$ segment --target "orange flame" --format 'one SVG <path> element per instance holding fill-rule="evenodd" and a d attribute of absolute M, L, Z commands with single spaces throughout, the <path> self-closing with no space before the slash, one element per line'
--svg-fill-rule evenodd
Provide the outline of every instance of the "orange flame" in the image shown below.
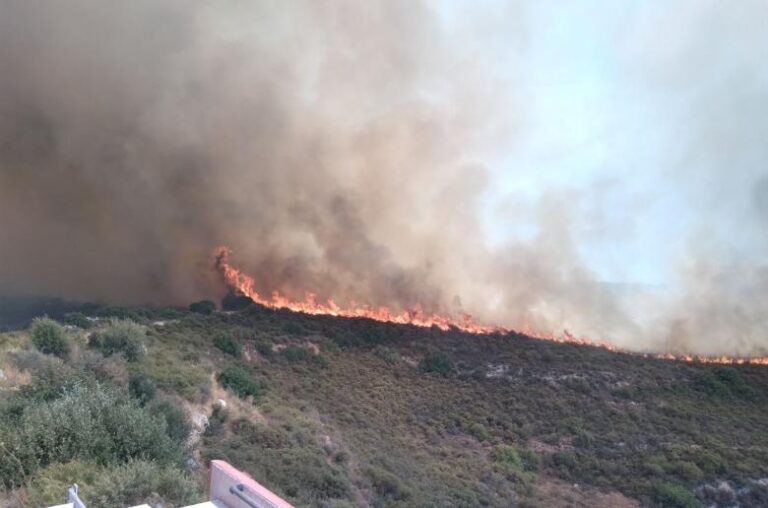
<path fill-rule="evenodd" d="M 316 301 L 316 295 L 308 292 L 303 300 L 291 299 L 274 290 L 269 298 L 257 293 L 255 280 L 229 263 L 230 248 L 220 247 L 215 250 L 215 266 L 227 286 L 237 293 L 249 298 L 259 305 L 274 309 L 285 309 L 312 315 L 326 315 L 351 318 L 365 318 L 381 322 L 428 327 L 435 326 L 443 330 L 456 329 L 470 334 L 518 333 L 534 338 L 562 343 L 567 343 L 604 348 L 610 351 L 632 353 L 628 351 L 622 351 L 606 341 L 573 336 L 567 329 L 559 335 L 535 330 L 526 325 L 517 330 L 500 326 L 477 323 L 469 313 L 456 316 L 426 313 L 419 307 L 399 312 L 393 312 L 385 306 L 373 307 L 366 305 L 354 305 L 350 307 L 341 307 L 330 298 L 324 303 Z M 641 356 L 689 362 L 724 364 L 745 364 L 768 365 L 768 357 L 759 357 L 745 358 L 721 356 L 715 357 L 680 355 L 669 353 L 642 354 Z"/>

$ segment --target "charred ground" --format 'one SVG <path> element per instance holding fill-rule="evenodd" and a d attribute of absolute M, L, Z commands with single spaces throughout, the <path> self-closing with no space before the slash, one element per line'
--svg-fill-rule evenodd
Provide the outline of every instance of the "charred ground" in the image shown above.
<path fill-rule="evenodd" d="M 81 305 L 28 300 L 7 306 L 5 299 L 1 317 L 8 328 L 24 328 L 26 317 L 46 313 L 72 325 L 65 331 L 72 351 L 61 363 L 73 372 L 89 371 L 102 383 L 137 394 L 137 378 L 156 391 L 152 397 L 182 409 L 190 417 L 194 436 L 183 453 L 194 459 L 173 467 L 193 479 L 203 474 L 193 466 L 213 457 L 228 460 L 298 505 L 327 506 L 629 506 L 644 505 L 675 506 L 720 505 L 763 506 L 768 503 L 768 367 L 689 364 L 616 353 L 596 348 L 547 342 L 518 335 L 477 335 L 354 319 L 304 315 L 252 305 L 237 311 L 204 314 L 183 309 Z M 26 328 L 0 334 L 0 367 L 8 373 L 2 381 L 3 408 L 40 374 L 30 362 L 19 365 L 20 352 L 33 350 Z M 110 317 L 128 319 L 144 326 L 146 353 L 131 360 L 120 354 L 101 355 L 92 337 L 102 332 Z M 17 485 L 7 485 L 9 499 L 24 503 L 24 489 L 54 475 L 55 464 L 43 464 Z M 212 408 L 220 398 L 227 402 L 226 410 Z"/>

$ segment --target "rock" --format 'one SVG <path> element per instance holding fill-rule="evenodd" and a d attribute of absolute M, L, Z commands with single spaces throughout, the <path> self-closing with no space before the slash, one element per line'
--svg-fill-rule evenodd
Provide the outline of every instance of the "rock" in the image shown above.
<path fill-rule="evenodd" d="M 190 419 L 195 428 L 202 432 L 209 426 L 209 422 L 208 418 L 204 413 L 198 412 L 193 412 Z"/>
<path fill-rule="evenodd" d="M 227 402 L 223 399 L 217 399 L 214 404 L 214 408 L 216 409 L 223 410 L 227 408 Z"/>

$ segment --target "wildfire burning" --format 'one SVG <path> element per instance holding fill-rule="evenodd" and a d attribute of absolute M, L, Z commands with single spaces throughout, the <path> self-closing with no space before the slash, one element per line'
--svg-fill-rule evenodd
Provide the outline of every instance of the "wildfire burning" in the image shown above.
<path fill-rule="evenodd" d="M 339 306 L 330 298 L 324 303 L 318 302 L 315 294 L 307 292 L 303 300 L 291 299 L 274 290 L 269 297 L 262 296 L 256 289 L 256 281 L 229 263 L 230 248 L 220 247 L 215 250 L 215 267 L 228 287 L 238 294 L 245 296 L 262 306 L 274 309 L 284 309 L 314 315 L 326 315 L 351 318 L 365 318 L 382 322 L 428 327 L 435 326 L 443 330 L 455 329 L 473 334 L 508 333 L 513 332 L 544 340 L 598 347 L 617 352 L 623 351 L 606 341 L 576 337 L 566 330 L 559 335 L 534 330 L 527 326 L 516 329 L 478 323 L 470 314 L 454 316 L 431 313 L 426 313 L 419 307 L 395 313 L 385 306 L 373 307 L 366 305 Z M 642 355 L 648 357 L 689 362 L 721 364 L 743 364 L 768 365 L 768 357 L 739 358 L 723 356 L 713 357 L 682 355 L 667 353 Z"/>

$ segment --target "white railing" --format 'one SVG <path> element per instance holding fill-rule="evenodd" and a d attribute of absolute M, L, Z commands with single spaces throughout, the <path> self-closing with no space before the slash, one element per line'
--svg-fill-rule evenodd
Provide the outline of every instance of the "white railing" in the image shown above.
<path fill-rule="evenodd" d="M 78 495 L 79 489 L 78 484 L 74 484 L 67 490 L 67 499 L 66 497 L 67 503 L 72 503 L 72 508 L 86 508 L 86 505 L 80 500 Z"/>

